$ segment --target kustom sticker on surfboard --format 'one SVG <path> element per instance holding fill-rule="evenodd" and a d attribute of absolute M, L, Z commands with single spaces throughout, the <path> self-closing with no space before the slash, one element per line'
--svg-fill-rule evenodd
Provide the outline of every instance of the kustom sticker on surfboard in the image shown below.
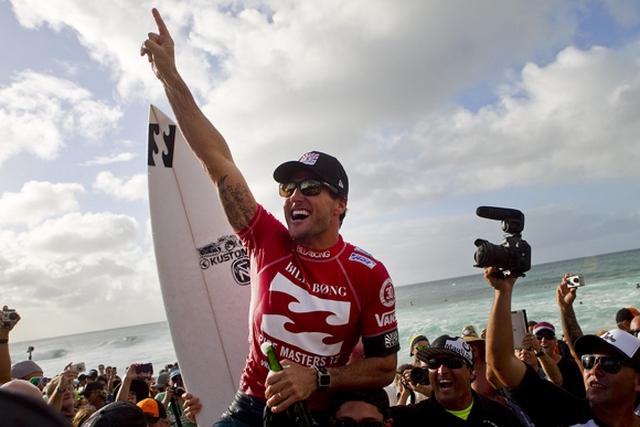
<path fill-rule="evenodd" d="M 188 390 L 201 399 L 204 408 L 198 418 L 198 425 L 209 427 L 217 420 L 230 403 L 237 389 L 248 351 L 248 314 L 251 295 L 250 284 L 251 272 L 247 251 L 231 229 L 222 208 L 214 185 L 189 147 L 179 129 L 168 117 L 155 107 L 150 106 L 148 133 L 148 175 L 151 224 L 157 265 L 163 298 L 174 347 L 184 381 Z"/>

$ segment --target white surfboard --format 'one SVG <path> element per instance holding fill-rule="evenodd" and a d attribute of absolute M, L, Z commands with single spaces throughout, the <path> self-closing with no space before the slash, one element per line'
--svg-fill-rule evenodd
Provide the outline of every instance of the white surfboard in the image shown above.
<path fill-rule="evenodd" d="M 247 252 L 231 229 L 221 206 L 216 189 L 200 163 L 188 146 L 178 127 L 156 107 L 150 106 L 148 148 L 148 176 L 151 222 L 156 259 L 164 303 L 174 347 L 184 381 L 188 390 L 201 399 L 204 408 L 198 418 L 198 425 L 209 427 L 219 418 L 231 401 L 236 391 L 248 351 L 248 313 L 250 301 L 250 270 Z"/>

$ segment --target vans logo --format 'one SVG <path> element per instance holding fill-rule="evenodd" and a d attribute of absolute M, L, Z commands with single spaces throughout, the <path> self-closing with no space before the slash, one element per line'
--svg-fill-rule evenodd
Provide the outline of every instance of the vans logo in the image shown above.
<path fill-rule="evenodd" d="M 387 312 L 380 314 L 375 313 L 376 324 L 377 322 L 378 327 L 382 327 L 387 326 L 393 324 L 397 323 L 396 322 L 395 310 Z"/>
<path fill-rule="evenodd" d="M 161 153 L 163 165 L 168 168 L 172 167 L 176 133 L 176 126 L 172 124 L 168 125 L 169 133 L 162 132 L 159 125 L 155 123 L 149 123 L 148 134 L 148 166 L 156 166 L 155 157 Z M 162 143 L 158 145 L 157 140 L 162 135 Z"/>
<path fill-rule="evenodd" d="M 351 253 L 348 259 L 351 261 L 353 261 L 361 263 L 370 269 L 373 269 L 376 265 L 377 263 L 369 258 L 363 255 L 354 252 L 352 253 Z"/>

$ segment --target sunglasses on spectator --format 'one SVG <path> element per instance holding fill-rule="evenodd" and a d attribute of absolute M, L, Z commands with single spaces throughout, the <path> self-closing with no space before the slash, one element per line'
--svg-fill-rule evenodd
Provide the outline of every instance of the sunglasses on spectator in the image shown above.
<path fill-rule="evenodd" d="M 623 366 L 632 366 L 628 363 L 616 357 L 610 356 L 582 355 L 581 359 L 584 369 L 588 370 L 592 369 L 599 363 L 602 370 L 607 373 L 614 374 L 619 373 Z"/>
<path fill-rule="evenodd" d="M 443 365 L 450 369 L 461 369 L 464 365 L 464 361 L 462 358 L 454 357 L 448 358 L 432 358 L 427 360 L 427 367 L 432 370 L 437 370 Z"/>
<path fill-rule="evenodd" d="M 414 351 L 423 351 L 428 349 L 429 347 L 429 345 L 419 345 L 414 348 Z"/>
<path fill-rule="evenodd" d="M 349 418 L 345 419 L 334 419 L 331 425 L 334 427 L 383 427 L 384 423 L 381 421 L 365 421 L 357 422 L 352 419 Z"/>
<path fill-rule="evenodd" d="M 307 179 L 296 182 L 279 183 L 279 193 L 281 197 L 288 198 L 293 194 L 297 187 L 304 196 L 315 196 L 319 195 L 324 187 L 328 188 L 334 195 L 338 195 L 338 189 L 331 185 L 325 182 L 313 179 Z"/>
<path fill-rule="evenodd" d="M 554 334 L 551 332 L 543 331 L 545 332 L 540 332 L 534 336 L 536 336 L 536 339 L 541 340 L 544 338 L 545 338 L 548 340 L 555 339 L 555 334 Z"/>

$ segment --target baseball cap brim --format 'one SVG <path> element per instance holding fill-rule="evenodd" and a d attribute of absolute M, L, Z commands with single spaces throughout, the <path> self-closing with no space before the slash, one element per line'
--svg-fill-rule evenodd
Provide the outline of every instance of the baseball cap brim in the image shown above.
<path fill-rule="evenodd" d="M 430 347 L 423 350 L 418 350 L 417 355 L 418 360 L 427 363 L 429 359 L 440 356 L 455 357 L 459 358 L 463 360 L 469 365 L 469 361 L 458 353 L 447 349 L 441 348 L 436 348 Z"/>
<path fill-rule="evenodd" d="M 274 171 L 273 177 L 276 182 L 283 183 L 287 182 L 296 172 L 303 171 L 307 171 L 311 173 L 315 176 L 324 180 L 327 178 L 318 175 L 318 173 L 316 172 L 308 165 L 299 161 L 288 161 L 278 166 Z"/>
<path fill-rule="evenodd" d="M 627 354 L 612 344 L 596 335 L 585 335 L 578 338 L 575 344 L 576 353 L 580 356 L 587 354 L 591 354 L 609 350 L 620 356 L 624 360 L 629 361 L 633 361 Z"/>

